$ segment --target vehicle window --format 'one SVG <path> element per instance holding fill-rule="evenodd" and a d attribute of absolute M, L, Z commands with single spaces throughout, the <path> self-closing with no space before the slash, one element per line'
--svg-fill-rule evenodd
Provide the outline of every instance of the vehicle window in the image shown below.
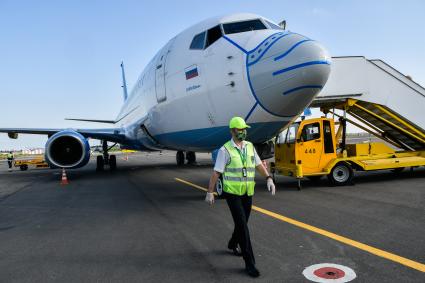
<path fill-rule="evenodd" d="M 331 128 L 330 121 L 326 120 L 324 120 L 323 123 L 324 145 L 325 149 L 325 153 L 334 153 L 334 149 L 333 136 Z"/>
<path fill-rule="evenodd" d="M 297 123 L 292 125 L 288 128 L 285 140 L 285 143 L 292 144 L 290 143 L 295 143 L 296 139 L 296 135 L 298 130 L 299 124 Z"/>
<path fill-rule="evenodd" d="M 222 34 L 220 26 L 219 25 L 212 28 L 207 31 L 207 40 L 205 48 L 207 48 L 211 45 L 216 41 L 221 38 Z"/>
<path fill-rule="evenodd" d="M 190 49 L 200 50 L 204 49 L 205 37 L 206 32 L 202 32 L 194 37 L 190 46 Z"/>
<path fill-rule="evenodd" d="M 301 140 L 305 142 L 307 141 L 314 140 L 320 138 L 320 123 L 313 123 L 311 124 L 305 125 L 302 131 L 301 136 Z"/>
<path fill-rule="evenodd" d="M 267 28 L 263 23 L 261 20 L 257 19 L 253 20 L 246 21 L 231 23 L 223 24 L 223 29 L 225 34 L 231 34 L 245 32 L 249 31 L 267 29 Z"/>
<path fill-rule="evenodd" d="M 265 20 L 272 30 L 273 29 L 283 30 L 284 29 L 279 26 L 269 21 Z"/>
<path fill-rule="evenodd" d="M 286 129 L 282 131 L 282 133 L 281 131 L 277 137 L 276 144 L 283 144 L 285 141 L 288 130 L 289 129 Z"/>

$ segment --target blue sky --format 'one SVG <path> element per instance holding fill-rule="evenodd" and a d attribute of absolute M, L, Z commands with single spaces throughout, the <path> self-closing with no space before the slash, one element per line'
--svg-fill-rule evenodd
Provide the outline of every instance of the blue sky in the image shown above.
<path fill-rule="evenodd" d="M 420 84 L 425 85 L 425 46 L 424 1 L 364 1 L 360 0 L 322 1 L 273 1 L 152 1 L 15 1 L 0 0 L 0 98 L 1 104 L 0 127 L 82 127 L 91 128 L 97 126 L 92 124 L 64 121 L 64 117 L 79 117 L 99 119 L 114 119 L 122 103 L 121 81 L 119 63 L 125 60 L 127 80 L 130 89 L 148 61 L 170 38 L 189 26 L 211 16 L 234 12 L 250 12 L 260 14 L 277 22 L 286 18 L 288 28 L 322 42 L 333 56 L 356 55 L 382 59 L 402 72 L 411 76 Z M 18 140 L 10 140 L 3 133 L 0 137 L 0 149 L 35 147 L 44 145 L 47 138 L 21 135 Z"/>

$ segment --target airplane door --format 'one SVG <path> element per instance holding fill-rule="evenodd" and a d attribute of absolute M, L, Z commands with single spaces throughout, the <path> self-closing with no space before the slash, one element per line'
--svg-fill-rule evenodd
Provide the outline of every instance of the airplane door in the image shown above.
<path fill-rule="evenodd" d="M 173 39 L 161 50 L 157 60 L 155 74 L 155 87 L 157 100 L 158 102 L 162 102 L 166 100 L 166 87 L 165 78 L 167 74 L 166 69 L 166 60 L 171 50 L 172 45 L 174 41 L 174 39 Z"/>
<path fill-rule="evenodd" d="M 300 138 L 298 142 L 298 159 L 302 160 L 303 168 L 304 173 L 313 173 L 318 171 L 320 163 L 322 152 L 322 148 L 323 146 L 321 138 L 321 128 L 319 122 L 315 122 L 310 124 L 305 124 L 302 130 Z"/>

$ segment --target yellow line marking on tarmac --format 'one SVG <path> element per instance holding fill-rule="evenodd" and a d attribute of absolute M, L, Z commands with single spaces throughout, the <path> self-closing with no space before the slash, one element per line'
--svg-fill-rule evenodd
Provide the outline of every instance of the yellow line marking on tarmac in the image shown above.
<path fill-rule="evenodd" d="M 408 259 L 397 255 L 362 243 L 336 234 L 322 229 L 299 221 L 265 209 L 261 208 L 257 206 L 253 205 L 252 209 L 258 212 L 279 220 L 310 231 L 324 236 L 351 246 L 370 253 L 375 255 L 381 257 L 422 272 L 425 272 L 425 264 Z M 175 178 L 176 181 L 183 183 L 190 186 L 206 192 L 208 190 L 205 188 L 197 185 L 179 178 Z"/>

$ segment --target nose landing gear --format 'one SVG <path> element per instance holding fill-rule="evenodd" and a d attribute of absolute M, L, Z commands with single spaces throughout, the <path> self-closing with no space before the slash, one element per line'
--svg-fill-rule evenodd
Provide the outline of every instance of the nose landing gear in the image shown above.
<path fill-rule="evenodd" d="M 114 171 L 117 167 L 116 160 L 116 156 L 114 155 L 109 155 L 108 152 L 110 149 L 116 145 L 116 142 L 115 144 L 108 148 L 108 146 L 107 141 L 102 141 L 102 156 L 97 156 L 96 162 L 97 160 L 96 169 L 98 171 L 103 171 L 105 165 L 109 165 L 109 170 Z"/>

